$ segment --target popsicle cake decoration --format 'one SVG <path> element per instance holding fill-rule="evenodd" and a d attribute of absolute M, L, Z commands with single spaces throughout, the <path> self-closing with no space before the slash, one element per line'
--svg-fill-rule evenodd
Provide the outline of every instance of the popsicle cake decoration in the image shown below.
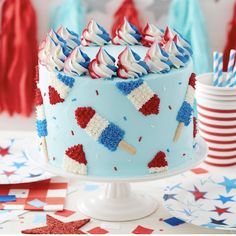
<path fill-rule="evenodd" d="M 111 151 L 116 151 L 118 147 L 132 154 L 132 155 L 136 154 L 136 149 L 129 144 L 124 141 L 123 139 L 125 135 L 125 133 L 120 127 L 115 124 L 110 122 L 104 118 L 99 115 L 92 107 L 78 107 L 75 112 L 75 116 L 77 121 L 77 124 L 83 129 L 85 129 L 86 133 L 96 141 L 97 141 Z"/>
<path fill-rule="evenodd" d="M 47 134 L 48 136 L 47 125 L 47 121 L 45 115 L 44 107 L 43 104 L 43 100 L 41 92 L 41 91 L 37 86 L 35 94 L 36 113 L 36 127 L 39 139 L 40 148 L 41 148 L 47 160 L 48 160 L 47 150 L 46 139 Z"/>
<path fill-rule="evenodd" d="M 49 100 L 51 105 L 54 105 L 58 103 L 64 102 L 64 101 L 68 95 L 71 89 L 74 85 L 75 79 L 71 77 L 64 75 L 60 74 L 62 73 L 56 74 L 52 73 L 50 74 L 51 78 L 50 84 L 48 88 L 49 92 Z"/>
<path fill-rule="evenodd" d="M 196 138 L 198 131 L 198 125 L 197 118 L 195 117 L 193 117 L 193 138 Z"/>
<path fill-rule="evenodd" d="M 68 172 L 70 172 L 76 174 L 86 175 L 87 173 L 87 162 L 85 154 L 83 149 L 83 145 L 79 144 L 69 148 L 66 150 L 63 165 L 64 169 Z"/>
<path fill-rule="evenodd" d="M 164 152 L 160 151 L 161 152 L 158 152 L 155 156 L 148 164 L 149 172 L 152 173 L 157 173 L 165 171 L 169 170 L 168 169 L 168 163 L 166 158 L 166 154 Z"/>
<path fill-rule="evenodd" d="M 195 90 L 196 76 L 193 72 L 190 77 L 188 86 L 184 101 L 178 112 L 176 119 L 179 123 L 175 133 L 174 140 L 175 142 L 178 141 L 182 133 L 184 126 L 188 126 L 191 122 L 193 113 L 193 109 Z"/>
<path fill-rule="evenodd" d="M 137 80 L 133 80 L 129 82 L 118 82 L 117 81 L 116 86 L 123 95 L 127 97 L 135 108 L 144 115 L 146 116 L 154 114 L 156 115 L 159 114 L 160 99 L 151 89 L 146 82 L 145 83 L 143 79 L 139 79 Z"/>

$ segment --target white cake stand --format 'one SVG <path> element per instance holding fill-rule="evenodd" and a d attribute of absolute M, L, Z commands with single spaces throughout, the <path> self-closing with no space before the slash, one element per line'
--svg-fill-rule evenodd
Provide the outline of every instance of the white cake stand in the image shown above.
<path fill-rule="evenodd" d="M 107 221 L 128 221 L 143 218 L 155 212 L 158 207 L 158 201 L 144 191 L 140 193 L 133 192 L 131 188 L 131 182 L 141 182 L 162 179 L 182 173 L 198 165 L 206 158 L 208 149 L 204 140 L 199 135 L 196 139 L 197 143 L 193 157 L 193 162 L 187 166 L 181 166 L 173 170 L 157 174 L 155 174 L 143 177 L 115 178 L 111 178 L 87 176 L 81 176 L 65 172 L 46 163 L 40 162 L 38 158 L 39 154 L 36 148 L 29 149 L 27 153 L 32 160 L 38 165 L 48 171 L 63 177 L 70 178 L 74 178 L 90 182 L 105 182 L 106 184 L 105 189 L 101 189 L 98 193 L 89 193 L 84 196 L 79 196 L 77 204 L 78 210 L 85 215 L 95 219 Z"/>

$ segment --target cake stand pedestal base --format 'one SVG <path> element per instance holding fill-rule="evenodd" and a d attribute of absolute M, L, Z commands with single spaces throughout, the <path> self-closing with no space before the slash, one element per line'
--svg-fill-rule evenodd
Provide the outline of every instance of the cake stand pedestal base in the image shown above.
<path fill-rule="evenodd" d="M 79 198 L 77 204 L 79 211 L 85 215 L 95 219 L 106 221 L 128 221 L 135 220 L 146 217 L 156 211 L 158 207 L 158 203 L 156 199 L 146 194 L 138 193 L 132 191 L 130 183 L 119 182 L 121 183 L 110 183 L 106 184 L 105 191 L 104 189 L 98 194 L 93 195 L 89 194 Z"/>
<path fill-rule="evenodd" d="M 198 165 L 206 158 L 208 150 L 206 143 L 199 135 L 196 139 L 196 143 L 191 162 L 168 171 L 150 175 L 137 177 L 117 178 L 112 178 L 92 176 L 83 176 L 70 173 L 64 171 L 49 164 L 51 163 L 39 161 L 44 159 L 37 158 L 41 155 L 36 145 L 27 150 L 27 156 L 37 165 L 51 173 L 68 178 L 93 182 L 101 182 L 106 183 L 106 189 L 97 193 L 89 193 L 83 197 L 79 197 L 77 205 L 80 212 L 92 218 L 107 221 L 129 221 L 139 219 L 147 216 L 155 212 L 158 206 L 158 203 L 156 199 L 150 196 L 144 191 L 141 193 L 136 193 L 131 190 L 130 182 L 141 182 L 162 179 L 182 173 Z"/>

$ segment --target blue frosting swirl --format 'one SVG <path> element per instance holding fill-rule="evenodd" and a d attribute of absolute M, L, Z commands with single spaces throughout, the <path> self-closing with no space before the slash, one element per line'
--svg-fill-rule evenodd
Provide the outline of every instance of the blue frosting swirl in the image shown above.
<path fill-rule="evenodd" d="M 141 34 L 137 28 L 129 22 L 128 21 L 125 17 L 124 19 L 124 22 L 118 30 L 117 28 L 116 35 L 112 41 L 114 44 L 121 45 L 131 45 L 140 44 L 142 38 Z"/>
<path fill-rule="evenodd" d="M 111 39 L 109 35 L 105 30 L 104 28 L 99 25 L 93 20 L 91 20 L 88 25 L 84 30 L 82 33 L 81 39 L 81 43 L 83 46 L 87 46 L 94 45 L 101 46 L 105 45 L 109 43 Z"/>
<path fill-rule="evenodd" d="M 64 72 L 69 75 L 72 76 L 79 76 L 83 75 L 87 73 L 90 61 L 90 58 L 84 53 L 80 47 L 76 47 L 67 59 L 66 58 Z"/>
<path fill-rule="evenodd" d="M 170 69 L 171 64 L 172 64 L 169 59 L 169 55 L 163 50 L 157 41 L 155 41 L 149 49 L 144 59 L 147 65 L 149 66 L 150 72 L 155 73 L 165 73 L 169 71 Z"/>
<path fill-rule="evenodd" d="M 149 70 L 149 68 L 145 62 L 141 60 L 141 57 L 136 53 L 130 49 L 131 48 L 127 46 L 120 54 L 118 57 L 118 70 L 117 72 L 118 76 L 124 79 L 131 78 L 137 78 L 142 76 L 148 74 Z"/>
<path fill-rule="evenodd" d="M 186 63 L 187 63 L 189 59 L 189 55 L 187 53 L 186 55 L 186 50 L 180 46 L 175 42 L 171 39 L 169 39 L 169 40 L 163 47 L 165 52 L 167 52 L 169 56 L 169 60 L 172 64 L 173 67 L 177 68 L 184 67 Z"/>
<path fill-rule="evenodd" d="M 60 28 L 57 32 L 57 35 L 64 40 L 66 44 L 70 49 L 73 49 L 81 44 L 80 43 L 79 35 L 72 31 L 67 28 L 61 27 Z"/>

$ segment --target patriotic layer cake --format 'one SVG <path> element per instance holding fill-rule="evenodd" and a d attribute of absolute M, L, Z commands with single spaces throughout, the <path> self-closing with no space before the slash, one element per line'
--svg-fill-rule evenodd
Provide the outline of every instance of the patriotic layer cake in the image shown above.
<path fill-rule="evenodd" d="M 80 175 L 112 177 L 144 176 L 174 169 L 181 166 L 186 166 L 193 162 L 194 140 L 196 133 L 196 127 L 194 127 L 193 110 L 195 83 L 195 76 L 192 72 L 191 47 L 181 34 L 174 30 L 167 27 L 164 31 L 148 23 L 141 32 L 124 18 L 123 24 L 117 29 L 115 37 L 111 38 L 104 28 L 92 20 L 84 30 L 81 37 L 68 29 L 62 27 L 57 31 L 51 30 L 41 44 L 39 50 L 39 63 L 36 96 L 37 129 L 41 148 L 45 157 L 50 164 L 65 171 Z"/>

